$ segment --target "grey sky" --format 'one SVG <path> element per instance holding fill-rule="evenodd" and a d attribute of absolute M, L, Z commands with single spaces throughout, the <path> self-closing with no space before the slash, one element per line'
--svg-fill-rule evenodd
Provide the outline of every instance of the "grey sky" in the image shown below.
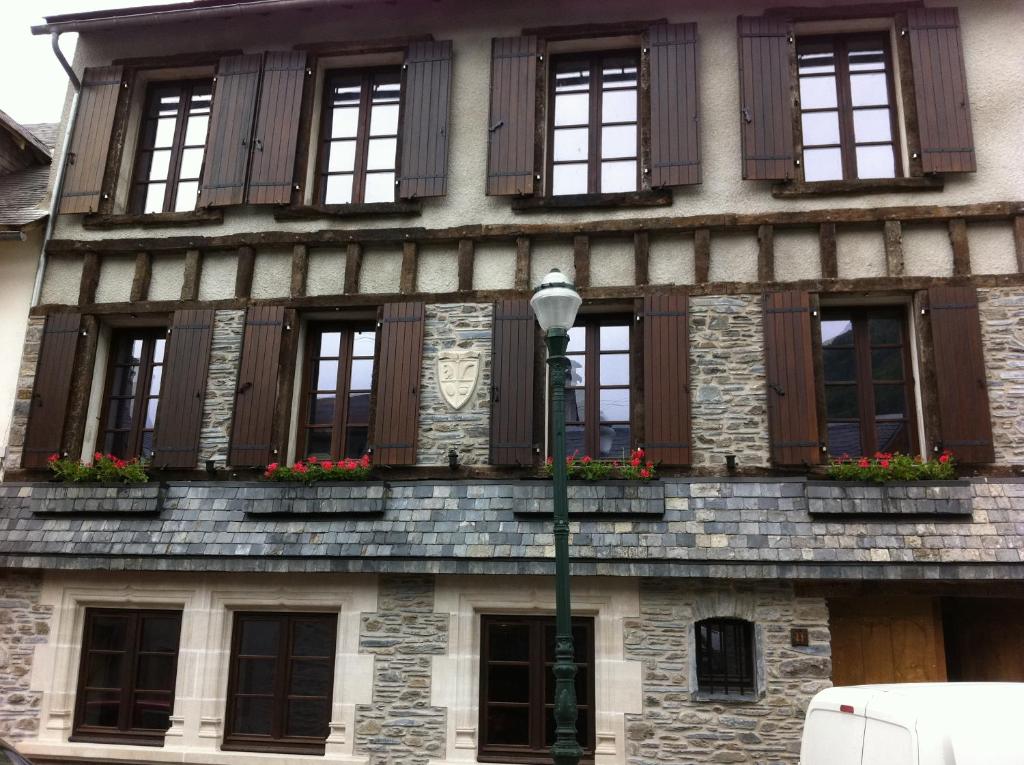
<path fill-rule="evenodd" d="M 0 80 L 0 108 L 21 123 L 55 122 L 60 119 L 67 83 L 67 78 L 52 52 L 48 36 L 33 36 L 29 27 L 42 22 L 44 16 L 67 13 L 125 7 L 158 5 L 170 0 L 2 0 L 0 15 L 0 72 L 4 73 Z M 67 34 L 61 36 L 61 48 L 71 61 L 77 35 Z"/>

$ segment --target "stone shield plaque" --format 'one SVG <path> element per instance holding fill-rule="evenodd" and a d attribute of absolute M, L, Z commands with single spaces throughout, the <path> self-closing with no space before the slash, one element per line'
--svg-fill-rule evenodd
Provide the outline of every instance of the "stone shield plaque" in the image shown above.
<path fill-rule="evenodd" d="M 466 404 L 477 385 L 481 366 L 480 359 L 481 355 L 479 351 L 471 350 L 450 351 L 440 351 L 438 358 L 438 377 L 441 394 L 444 400 L 454 409 L 459 409 Z"/>

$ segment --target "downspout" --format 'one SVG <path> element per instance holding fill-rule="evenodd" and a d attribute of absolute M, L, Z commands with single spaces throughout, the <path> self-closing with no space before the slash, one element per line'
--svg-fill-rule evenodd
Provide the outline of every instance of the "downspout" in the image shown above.
<path fill-rule="evenodd" d="M 30 306 L 37 306 L 40 298 L 47 258 L 47 246 L 52 236 L 62 191 L 70 146 L 70 140 L 77 116 L 81 89 L 81 82 L 59 47 L 60 32 L 54 31 L 51 35 L 51 46 L 57 59 L 68 76 L 74 91 L 69 117 L 62 143 L 62 148 L 52 195 L 38 263 Z"/>

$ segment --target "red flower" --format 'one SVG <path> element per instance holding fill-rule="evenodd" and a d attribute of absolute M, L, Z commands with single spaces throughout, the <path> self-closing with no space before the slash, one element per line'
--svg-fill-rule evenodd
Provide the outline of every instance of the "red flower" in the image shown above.
<path fill-rule="evenodd" d="M 584 465 L 589 464 L 592 462 L 592 458 L 588 455 L 585 455 L 581 460 Z"/>
<path fill-rule="evenodd" d="M 306 461 L 311 464 L 317 464 L 318 460 L 316 456 L 309 456 Z"/>
<path fill-rule="evenodd" d="M 334 463 L 330 460 L 326 460 L 320 464 L 326 470 L 330 470 L 334 467 Z"/>
<path fill-rule="evenodd" d="M 52 453 L 47 459 L 48 463 L 53 463 L 59 460 L 59 455 L 56 453 Z"/>
<path fill-rule="evenodd" d="M 114 462 L 116 469 L 123 469 L 126 467 L 126 463 L 122 460 L 119 459 Z"/>
<path fill-rule="evenodd" d="M 654 467 L 654 463 L 652 462 L 648 462 L 646 465 L 647 469 L 653 469 Z"/>
<path fill-rule="evenodd" d="M 950 458 L 948 453 L 944 453 L 939 456 L 938 460 L 941 464 L 945 464 L 948 463 Z"/>
<path fill-rule="evenodd" d="M 641 462 L 639 457 L 633 457 L 630 462 L 633 467 L 637 467 L 640 466 Z"/>
<path fill-rule="evenodd" d="M 890 464 L 890 463 L 889 459 L 882 459 L 880 462 L 881 468 L 885 469 L 889 468 Z"/>
<path fill-rule="evenodd" d="M 365 454 L 360 458 L 359 464 L 363 467 L 369 467 L 371 460 L 369 454 Z"/>
<path fill-rule="evenodd" d="M 637 448 L 635 452 L 635 455 L 640 458 L 643 458 L 645 455 L 645 451 L 641 448 Z"/>
<path fill-rule="evenodd" d="M 553 463 L 553 457 L 549 455 L 546 460 L 546 464 L 548 465 L 552 465 Z"/>
<path fill-rule="evenodd" d="M 870 466 L 869 460 L 865 457 L 861 457 L 857 465 L 861 468 L 866 468 Z"/>
<path fill-rule="evenodd" d="M 650 478 L 651 474 L 649 470 L 643 468 L 640 472 L 640 476 L 645 479 Z"/>
<path fill-rule="evenodd" d="M 271 463 L 267 466 L 267 470 L 270 474 L 271 473 L 277 470 L 279 466 L 279 464 L 275 462 L 272 463 Z"/>
<path fill-rule="evenodd" d="M 95 461 L 99 461 L 103 459 L 103 455 L 99 452 L 98 451 L 94 453 L 94 459 Z"/>
<path fill-rule="evenodd" d="M 307 467 L 301 462 L 299 462 L 294 465 L 294 471 L 298 473 L 303 474 L 307 472 Z"/>

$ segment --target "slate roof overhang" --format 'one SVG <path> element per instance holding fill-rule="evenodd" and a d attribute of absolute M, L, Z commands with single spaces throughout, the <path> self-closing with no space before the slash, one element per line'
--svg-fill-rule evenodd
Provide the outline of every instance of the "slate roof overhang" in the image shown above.
<path fill-rule="evenodd" d="M 49 180 L 50 168 L 47 164 L 28 168 L 11 174 L 0 176 L 0 230 L 16 231 L 46 219 L 49 213 L 45 205 Z"/>

